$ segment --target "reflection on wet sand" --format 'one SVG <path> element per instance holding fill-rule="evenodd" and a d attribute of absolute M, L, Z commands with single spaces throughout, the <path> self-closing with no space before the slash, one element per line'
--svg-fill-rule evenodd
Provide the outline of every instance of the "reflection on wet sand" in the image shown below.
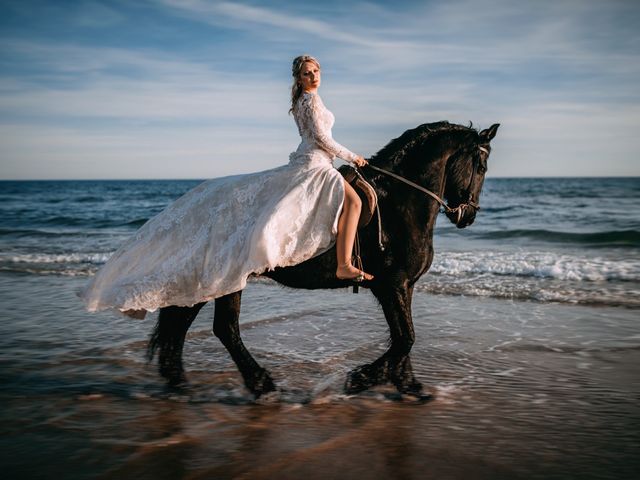
<path fill-rule="evenodd" d="M 169 400 L 153 400 L 145 403 L 146 413 L 136 418 L 129 413 L 117 411 L 126 406 L 105 398 L 94 401 L 94 405 L 83 407 L 67 425 L 58 425 L 65 430 L 84 419 L 99 418 L 102 426 L 107 414 L 112 422 L 111 427 L 93 431 L 90 436 L 90 452 L 79 452 L 83 460 L 112 457 L 120 458 L 118 465 L 102 473 L 98 478 L 258 478 L 392 478 L 409 479 L 436 476 L 440 478 L 516 478 L 518 472 L 466 450 L 465 446 L 439 436 L 449 432 L 436 433 L 442 426 L 427 426 L 431 411 L 439 408 L 436 403 L 430 406 L 388 401 L 382 393 L 359 399 L 340 399 L 318 405 L 283 404 L 242 406 L 214 404 L 196 406 Z M 126 431 L 127 441 L 121 440 Z"/>

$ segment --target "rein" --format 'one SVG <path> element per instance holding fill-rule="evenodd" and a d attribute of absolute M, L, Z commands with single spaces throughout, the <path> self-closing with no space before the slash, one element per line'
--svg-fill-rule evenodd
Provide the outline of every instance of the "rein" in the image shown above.
<path fill-rule="evenodd" d="M 394 173 L 377 167 L 370 164 L 366 166 L 384 174 L 392 177 L 422 192 L 430 196 L 435 200 L 448 212 L 454 212 L 458 207 L 455 209 L 453 209 L 447 205 L 445 201 L 439 196 L 433 192 L 403 177 Z"/>
<path fill-rule="evenodd" d="M 471 190 L 477 171 L 478 163 L 474 158 L 473 165 L 473 169 L 469 184 L 467 188 L 467 202 L 459 204 L 456 208 L 449 207 L 445 201 L 438 195 L 430 190 L 423 187 L 399 175 L 367 163 L 366 167 L 370 168 L 388 176 L 392 177 L 426 194 L 438 202 L 443 209 L 442 211 L 447 214 L 457 214 L 456 224 L 461 220 L 463 213 L 466 208 L 471 207 L 480 210 L 479 204 L 473 201 Z M 382 239 L 382 231 L 381 218 L 378 205 L 376 201 L 376 211 L 378 219 L 378 236 L 379 248 L 384 252 L 384 247 Z M 483 152 L 488 156 L 489 152 L 485 147 L 478 146 L 479 150 Z M 357 167 L 356 172 L 362 177 Z"/>
<path fill-rule="evenodd" d="M 470 206 L 478 210 L 480 209 L 480 205 L 473 201 L 471 191 L 477 170 L 477 161 L 474 160 L 473 166 L 473 170 L 467 190 L 467 195 L 468 199 L 466 203 L 462 203 L 454 208 L 449 207 L 445 201 L 437 194 L 395 173 L 380 168 L 370 164 L 367 164 L 366 166 L 379 172 L 392 177 L 428 195 L 438 202 L 442 206 L 445 213 L 451 214 L 458 213 L 459 220 L 463 210 Z M 485 148 L 481 146 L 478 146 L 479 150 L 488 155 L 489 151 Z"/>

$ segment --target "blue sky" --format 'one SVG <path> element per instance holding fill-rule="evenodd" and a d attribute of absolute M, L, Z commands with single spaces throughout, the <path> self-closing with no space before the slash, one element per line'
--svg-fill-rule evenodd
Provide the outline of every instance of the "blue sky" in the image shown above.
<path fill-rule="evenodd" d="M 203 178 L 268 169 L 285 163 L 299 141 L 292 118 L 287 115 L 291 58 L 305 52 L 319 57 L 323 68 L 322 98 L 337 117 L 333 138 L 366 157 L 383 147 L 389 140 L 422 123 L 444 120 L 481 127 L 501 122 L 489 167 L 489 176 L 640 175 L 640 28 L 640 1 L 541 0 L 537 1 L 491 0 L 320 2 L 278 1 L 215 2 L 202 0 L 0 1 L 0 179 L 61 178 Z"/>

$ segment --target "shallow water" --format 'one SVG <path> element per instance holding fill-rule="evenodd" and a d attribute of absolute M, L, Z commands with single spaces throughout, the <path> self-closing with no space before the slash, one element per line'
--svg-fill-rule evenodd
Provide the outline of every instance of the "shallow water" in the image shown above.
<path fill-rule="evenodd" d="M 640 179 L 622 179 L 487 179 L 481 201 L 483 208 L 472 226 L 460 231 L 441 218 L 436 227 L 434 265 L 415 287 L 413 313 L 417 338 L 411 354 L 415 373 L 436 400 L 421 405 L 384 386 L 351 397 L 342 394 L 346 372 L 379 356 L 387 348 L 387 327 L 379 308 L 368 292 L 288 290 L 260 278 L 252 281 L 244 294 L 241 321 L 244 340 L 259 362 L 271 371 L 281 391 L 256 403 L 244 387 L 233 362 L 211 331 L 213 305 L 205 307 L 191 329 L 184 349 L 189 388 L 169 391 L 143 355 L 154 318 L 138 322 L 110 313 L 86 314 L 74 293 L 127 236 L 198 181 L 0 182 L 0 301 L 4 308 L 0 325 L 0 454 L 5 478 L 308 478 L 418 479 L 431 478 L 553 478 L 608 479 L 635 478 L 640 467 L 640 375 L 640 325 L 636 317 L 640 303 Z"/>
<path fill-rule="evenodd" d="M 145 362 L 144 349 L 152 321 L 133 321 L 109 313 L 86 315 L 72 294 L 83 278 L 1 274 L 0 299 L 11 317 L 0 325 L 2 377 L 2 463 L 10 478 L 235 478 L 599 478 L 630 478 L 637 471 L 640 442 L 640 380 L 636 371 L 640 356 L 640 329 L 632 308 L 592 307 L 474 297 L 417 294 L 413 303 L 417 340 L 411 355 L 416 375 L 436 397 L 431 403 L 419 404 L 399 396 L 388 386 L 354 396 L 344 396 L 342 387 L 347 370 L 376 358 L 386 347 L 387 327 L 376 303 L 367 291 L 355 296 L 345 290 L 306 292 L 284 289 L 268 281 L 251 282 L 243 297 L 242 331 L 247 346 L 272 373 L 282 392 L 255 404 L 225 350 L 210 332 L 213 306 L 203 308 L 188 337 L 184 354 L 191 387 L 180 391 L 167 391 L 153 367 Z"/>

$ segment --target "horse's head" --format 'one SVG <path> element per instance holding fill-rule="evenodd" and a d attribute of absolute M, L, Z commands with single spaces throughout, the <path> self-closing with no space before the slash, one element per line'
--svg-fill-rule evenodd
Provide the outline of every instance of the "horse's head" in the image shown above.
<path fill-rule="evenodd" d="M 447 163 L 446 181 L 444 195 L 448 203 L 447 217 L 459 228 L 463 228 L 472 224 L 479 209 L 479 200 L 487 168 L 487 161 L 491 151 L 490 141 L 495 137 L 499 124 L 495 124 L 488 128 L 478 133 L 476 140 L 462 146 L 451 155 Z"/>

